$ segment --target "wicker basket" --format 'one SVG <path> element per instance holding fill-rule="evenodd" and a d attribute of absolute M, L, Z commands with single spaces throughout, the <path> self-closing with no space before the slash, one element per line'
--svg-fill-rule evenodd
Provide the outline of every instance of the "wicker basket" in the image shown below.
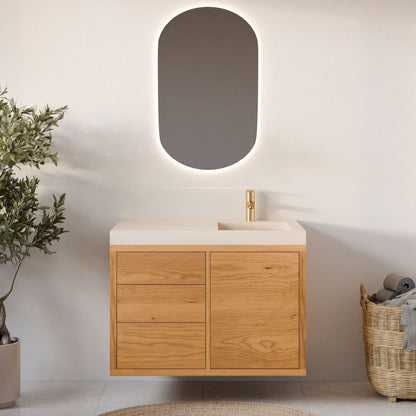
<path fill-rule="evenodd" d="M 404 336 L 403 327 L 400 323 L 401 313 L 401 308 L 393 305 L 384 306 L 373 303 L 374 294 L 370 299 L 367 294 L 365 285 L 361 283 L 361 304 L 363 312 L 363 329 L 367 374 L 370 382 L 377 392 L 389 398 L 390 402 L 395 402 L 397 398 L 404 399 L 416 399 L 416 351 L 402 349 Z"/>

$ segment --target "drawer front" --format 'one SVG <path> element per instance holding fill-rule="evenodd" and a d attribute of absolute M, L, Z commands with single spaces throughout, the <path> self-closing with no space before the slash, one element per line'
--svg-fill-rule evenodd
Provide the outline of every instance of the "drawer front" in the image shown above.
<path fill-rule="evenodd" d="M 117 255 L 117 284 L 205 284 L 205 252 L 119 252 Z"/>
<path fill-rule="evenodd" d="M 184 324 L 160 323 L 156 324 L 150 323 L 117 323 L 117 368 L 122 369 L 142 369 L 151 368 L 155 369 L 184 368 L 205 368 L 205 324 L 201 323 Z"/>
<path fill-rule="evenodd" d="M 205 285 L 117 285 L 117 322 L 123 322 L 205 322 Z"/>

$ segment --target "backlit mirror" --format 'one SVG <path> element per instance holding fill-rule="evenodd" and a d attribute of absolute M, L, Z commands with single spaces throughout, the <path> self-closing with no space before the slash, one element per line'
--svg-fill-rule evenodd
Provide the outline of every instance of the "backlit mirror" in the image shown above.
<path fill-rule="evenodd" d="M 199 169 L 217 169 L 229 166 L 239 161 L 248 154 L 256 142 L 257 128 L 258 84 L 258 47 L 257 38 L 251 26 L 240 16 L 230 11 L 214 7 L 202 7 L 189 10 L 178 15 L 167 24 L 160 35 L 158 53 L 158 79 L 159 133 L 162 146 L 171 157 L 184 165 Z"/>

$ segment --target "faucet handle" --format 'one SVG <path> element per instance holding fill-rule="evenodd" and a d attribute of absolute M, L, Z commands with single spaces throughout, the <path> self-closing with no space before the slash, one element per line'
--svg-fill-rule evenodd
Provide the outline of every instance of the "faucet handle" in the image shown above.
<path fill-rule="evenodd" d="M 246 221 L 250 222 L 255 221 L 255 190 L 249 189 L 251 190 L 246 190 Z"/>
<path fill-rule="evenodd" d="M 249 190 L 246 190 L 246 200 L 249 201 L 254 201 L 255 199 L 255 190 L 251 189 L 247 189 Z"/>

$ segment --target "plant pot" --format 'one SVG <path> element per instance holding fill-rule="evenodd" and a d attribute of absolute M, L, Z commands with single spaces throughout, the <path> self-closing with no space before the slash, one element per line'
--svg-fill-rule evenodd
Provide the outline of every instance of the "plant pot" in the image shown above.
<path fill-rule="evenodd" d="M 15 338 L 15 342 L 7 345 L 0 345 L 0 408 L 7 407 L 13 405 L 20 395 L 20 340 Z"/>

